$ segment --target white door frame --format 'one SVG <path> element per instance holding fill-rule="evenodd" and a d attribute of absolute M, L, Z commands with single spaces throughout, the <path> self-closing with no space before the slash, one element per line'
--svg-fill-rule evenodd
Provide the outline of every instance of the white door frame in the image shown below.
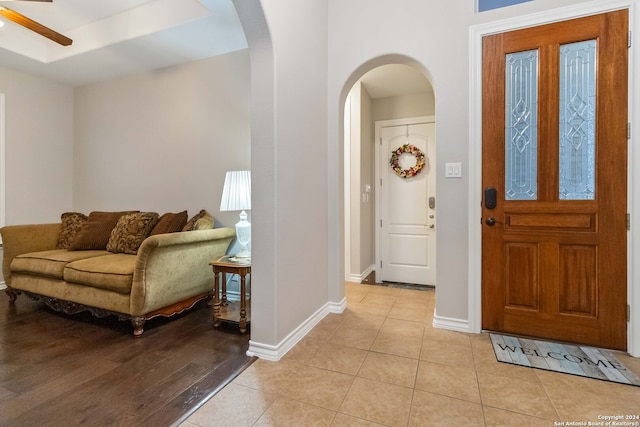
<path fill-rule="evenodd" d="M 344 194 L 343 202 L 344 210 L 344 214 L 343 218 L 344 222 L 344 272 L 345 274 L 344 281 L 351 281 L 351 182 L 351 117 L 351 95 L 348 95 L 345 102 L 344 115 L 344 142 L 343 146 L 344 150 L 344 162 L 343 160 L 344 180 L 343 184 Z"/>
<path fill-rule="evenodd" d="M 381 273 L 380 268 L 382 257 L 380 233 L 380 228 L 381 212 L 379 192 L 380 182 L 382 175 L 380 168 L 380 160 L 382 155 L 380 152 L 380 128 L 385 127 L 398 126 L 418 124 L 432 122 L 436 122 L 436 118 L 433 114 L 432 116 L 422 116 L 407 118 L 375 121 L 375 131 L 374 135 L 375 153 L 375 199 L 375 277 L 376 283 L 381 283 Z M 436 135 L 436 145 L 435 143 L 436 158 L 437 160 L 437 133 Z M 436 273 L 437 271 L 437 257 L 436 259 Z"/>
<path fill-rule="evenodd" d="M 629 28 L 634 30 L 639 0 L 598 0 L 505 20 L 470 27 L 469 38 L 470 51 L 469 170 L 469 216 L 468 220 L 469 234 L 469 297 L 468 302 L 469 328 L 471 332 L 480 332 L 482 324 L 481 286 L 482 230 L 481 219 L 482 138 L 482 37 L 486 35 L 622 9 L 629 9 Z M 640 184 L 640 168 L 635 165 L 640 164 L 640 149 L 634 149 L 633 141 L 639 140 L 640 135 L 637 129 L 640 124 L 640 91 L 633 79 L 636 70 L 640 70 L 640 55 L 634 54 L 640 44 L 640 31 L 631 31 L 632 47 L 629 51 L 629 121 L 636 124 L 631 127 L 631 137 L 628 148 L 628 211 L 630 215 L 632 227 L 628 234 L 627 242 L 628 276 L 628 304 L 632 307 L 628 327 L 628 353 L 636 357 L 640 357 Z"/>

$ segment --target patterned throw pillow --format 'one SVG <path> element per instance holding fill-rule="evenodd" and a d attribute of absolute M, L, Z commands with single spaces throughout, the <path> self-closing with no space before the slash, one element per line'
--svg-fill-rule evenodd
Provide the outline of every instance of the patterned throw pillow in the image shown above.
<path fill-rule="evenodd" d="M 138 212 L 124 215 L 120 217 L 116 225 L 112 231 L 108 242 L 106 246 L 107 250 L 114 253 L 136 254 L 141 244 L 149 235 L 151 231 L 158 221 L 158 214 L 154 212 Z"/>
<path fill-rule="evenodd" d="M 177 213 L 166 213 L 161 216 L 151 232 L 150 235 L 162 234 L 167 233 L 180 232 L 186 224 L 188 219 L 187 210 Z"/>
<path fill-rule="evenodd" d="M 66 212 L 61 215 L 61 228 L 58 237 L 56 248 L 61 249 L 67 249 L 71 248 L 75 237 L 81 231 L 83 224 L 87 221 L 88 217 L 82 213 L 74 212 Z"/>
<path fill-rule="evenodd" d="M 71 246 L 70 250 L 105 250 L 110 237 L 111 232 L 116 225 L 121 216 L 134 212 L 136 211 L 112 212 L 105 212 L 95 211 L 90 213 L 88 219 L 83 225 L 81 231 L 76 236 Z"/>
<path fill-rule="evenodd" d="M 197 214 L 192 217 L 183 228 L 182 231 L 189 231 L 207 229 L 213 229 L 214 220 L 213 216 L 203 209 Z"/>

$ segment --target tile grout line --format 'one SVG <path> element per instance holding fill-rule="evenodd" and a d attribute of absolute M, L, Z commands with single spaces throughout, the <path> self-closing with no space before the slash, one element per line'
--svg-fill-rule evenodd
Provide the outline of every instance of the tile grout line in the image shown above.
<path fill-rule="evenodd" d="M 485 405 L 483 399 L 483 394 L 480 387 L 480 382 L 476 362 L 476 355 L 474 349 L 473 342 L 470 341 L 470 347 L 473 364 L 473 368 L 476 380 L 476 384 L 478 391 L 484 424 L 487 427 L 487 415 L 485 409 Z"/>

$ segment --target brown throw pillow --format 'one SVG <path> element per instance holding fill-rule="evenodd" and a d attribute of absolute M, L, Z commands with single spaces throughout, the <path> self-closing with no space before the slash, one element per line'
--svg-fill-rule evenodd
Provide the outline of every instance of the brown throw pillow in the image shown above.
<path fill-rule="evenodd" d="M 210 229 L 214 228 L 214 219 L 212 215 L 205 211 L 205 215 L 204 215 L 196 221 L 196 223 L 194 229 L 197 230 Z"/>
<path fill-rule="evenodd" d="M 134 211 L 114 212 L 105 212 L 95 211 L 90 213 L 88 219 L 83 225 L 81 231 L 76 236 L 70 249 L 73 250 L 105 250 L 111 234 L 111 232 L 116 225 L 120 217 Z"/>
<path fill-rule="evenodd" d="M 197 214 L 192 217 L 183 228 L 182 231 L 191 231 L 196 230 L 209 229 L 213 228 L 214 220 L 213 216 L 203 209 Z"/>
<path fill-rule="evenodd" d="M 149 235 L 151 231 L 158 221 L 158 214 L 154 212 L 138 212 L 124 215 L 120 217 L 116 225 L 111 232 L 109 240 L 106 246 L 107 250 L 114 253 L 136 254 L 141 244 Z"/>
<path fill-rule="evenodd" d="M 182 231 L 183 227 L 186 225 L 188 217 L 187 210 L 177 213 L 166 213 L 161 216 L 151 232 L 150 235 L 178 232 Z"/>
<path fill-rule="evenodd" d="M 68 249 L 71 247 L 75 237 L 81 230 L 83 225 L 87 220 L 87 216 L 81 213 L 75 212 L 66 212 L 61 215 L 61 228 L 58 237 L 56 248 L 61 249 Z"/>

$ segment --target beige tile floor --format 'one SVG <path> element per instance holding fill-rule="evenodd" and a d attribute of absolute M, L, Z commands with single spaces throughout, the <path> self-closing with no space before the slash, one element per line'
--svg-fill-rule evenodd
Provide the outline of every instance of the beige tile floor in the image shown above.
<path fill-rule="evenodd" d="M 258 360 L 184 422 L 182 427 L 207 426 L 476 426 L 556 426 L 599 421 L 599 416 L 624 415 L 640 415 L 640 388 L 510 365 L 497 362 L 487 334 L 473 335 L 432 328 L 435 292 L 348 283 L 345 290 L 349 306 L 344 313 L 328 315 L 278 363 Z M 619 353 L 619 360 L 640 373 L 640 360 Z"/>

